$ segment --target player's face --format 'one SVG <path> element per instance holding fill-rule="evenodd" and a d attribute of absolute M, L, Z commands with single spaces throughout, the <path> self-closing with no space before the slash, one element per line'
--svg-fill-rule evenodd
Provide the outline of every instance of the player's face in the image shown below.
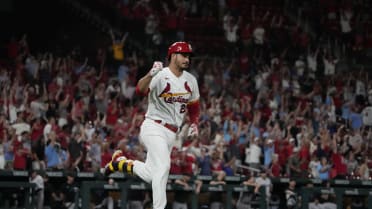
<path fill-rule="evenodd" d="M 189 54 L 179 53 L 180 54 L 175 54 L 175 64 L 179 70 L 185 70 L 189 68 L 190 60 L 190 56 Z"/>

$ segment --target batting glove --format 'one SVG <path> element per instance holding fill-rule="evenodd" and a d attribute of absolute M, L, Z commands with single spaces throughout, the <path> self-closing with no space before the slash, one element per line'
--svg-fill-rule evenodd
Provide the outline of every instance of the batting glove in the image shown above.
<path fill-rule="evenodd" d="M 193 136 L 198 136 L 199 132 L 198 133 L 198 128 L 197 124 L 193 123 L 192 123 L 189 128 L 188 132 L 188 136 L 195 137 Z"/>
<path fill-rule="evenodd" d="M 150 73 L 150 76 L 153 77 L 160 71 L 163 69 L 163 63 L 160 61 L 155 61 L 153 64 L 152 68 L 149 73 Z"/>

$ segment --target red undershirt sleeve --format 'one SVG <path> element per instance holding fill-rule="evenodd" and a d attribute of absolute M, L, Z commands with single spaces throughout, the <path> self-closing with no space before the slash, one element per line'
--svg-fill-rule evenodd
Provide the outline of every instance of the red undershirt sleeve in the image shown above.
<path fill-rule="evenodd" d="M 190 120 L 190 123 L 194 123 L 198 125 L 199 121 L 200 111 L 200 104 L 199 100 L 198 100 L 187 104 L 187 108 Z"/>
<path fill-rule="evenodd" d="M 149 91 L 149 90 L 148 88 L 146 92 L 142 92 L 139 88 L 140 87 L 136 86 L 135 93 L 140 96 L 147 96 Z"/>

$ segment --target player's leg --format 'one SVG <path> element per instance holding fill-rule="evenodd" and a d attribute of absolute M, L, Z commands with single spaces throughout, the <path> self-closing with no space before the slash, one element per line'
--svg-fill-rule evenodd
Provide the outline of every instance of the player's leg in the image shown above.
<path fill-rule="evenodd" d="M 145 121 L 141 128 L 140 140 L 144 144 L 147 151 L 147 155 L 146 162 L 143 164 L 135 162 L 134 169 L 134 173 L 144 179 L 147 177 L 151 179 L 152 189 L 153 209 L 164 209 L 167 203 L 166 194 L 166 187 L 168 179 L 170 166 L 170 154 L 175 140 L 176 134 L 170 131 L 162 125 L 149 121 Z"/>
<path fill-rule="evenodd" d="M 137 161 L 136 159 L 133 163 L 133 172 L 142 179 L 148 183 L 151 183 L 152 179 L 151 170 L 148 162 L 149 160 L 148 153 L 145 162 Z"/>
<path fill-rule="evenodd" d="M 147 151 L 147 155 L 145 163 L 138 161 L 130 161 L 124 158 L 118 161 L 112 161 L 108 166 L 109 170 L 125 172 L 128 173 L 129 170 L 125 170 L 130 166 L 130 171 L 138 176 L 143 179 L 143 180 L 152 184 L 153 204 L 153 209 L 165 209 L 167 201 L 166 198 L 166 187 L 169 174 L 170 164 L 170 157 L 171 147 L 172 147 L 169 143 L 169 139 L 163 139 L 166 137 L 154 136 L 143 136 L 142 140 L 146 147 Z"/>
<path fill-rule="evenodd" d="M 150 171 L 152 188 L 153 202 L 153 209 L 161 209 L 165 208 L 167 202 L 166 197 L 166 187 L 168 179 L 170 166 L 170 157 L 171 147 L 168 142 L 168 139 L 164 138 L 164 136 L 152 136 L 150 137 L 143 137 L 144 144 L 146 144 L 147 148 L 147 158 L 146 162 L 143 167 L 137 165 L 137 161 L 135 162 L 134 171 L 135 174 L 141 177 L 146 177 L 148 171 Z"/>
<path fill-rule="evenodd" d="M 126 158 L 123 154 L 121 150 L 117 150 L 113 153 L 111 162 L 109 163 L 105 166 L 105 173 L 103 173 L 107 176 L 116 171 L 122 172 L 130 174 L 133 174 L 133 161 Z"/>
<path fill-rule="evenodd" d="M 170 151 L 174 143 L 175 137 L 175 133 L 171 132 L 166 128 L 162 125 L 158 124 L 151 120 L 145 120 L 141 127 L 141 131 L 139 136 L 140 142 L 144 145 L 146 150 L 147 150 L 147 154 L 145 162 L 137 161 L 133 161 L 133 172 L 142 179 L 148 183 L 151 183 L 154 176 L 154 170 L 159 170 L 155 163 L 153 163 L 154 158 L 151 153 L 155 153 L 155 155 L 160 154 L 164 155 L 170 158 Z M 167 163 L 165 161 L 159 161 L 163 164 Z"/>
<path fill-rule="evenodd" d="M 155 136 L 143 136 L 145 137 L 141 137 L 142 141 L 145 145 L 147 150 L 147 156 L 145 162 L 143 162 L 136 160 L 132 161 L 128 159 L 121 155 L 121 152 L 116 151 L 113 155 L 112 160 L 106 167 L 105 170 L 105 175 L 108 175 L 112 173 L 117 171 L 131 174 L 135 174 L 148 183 L 151 183 L 153 176 L 152 169 L 153 165 L 151 158 L 148 153 L 157 152 L 163 152 L 161 151 L 157 151 L 156 146 L 161 142 L 157 143 L 154 143 L 156 140 L 154 141 Z M 156 141 L 159 141 L 163 139 L 161 139 Z"/>

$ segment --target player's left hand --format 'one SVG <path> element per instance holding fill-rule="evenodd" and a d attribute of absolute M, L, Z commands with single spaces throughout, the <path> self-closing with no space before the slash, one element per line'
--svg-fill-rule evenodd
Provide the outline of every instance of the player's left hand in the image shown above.
<path fill-rule="evenodd" d="M 197 124 L 193 123 L 192 123 L 189 128 L 188 132 L 188 136 L 194 137 L 199 135 L 198 128 Z"/>

